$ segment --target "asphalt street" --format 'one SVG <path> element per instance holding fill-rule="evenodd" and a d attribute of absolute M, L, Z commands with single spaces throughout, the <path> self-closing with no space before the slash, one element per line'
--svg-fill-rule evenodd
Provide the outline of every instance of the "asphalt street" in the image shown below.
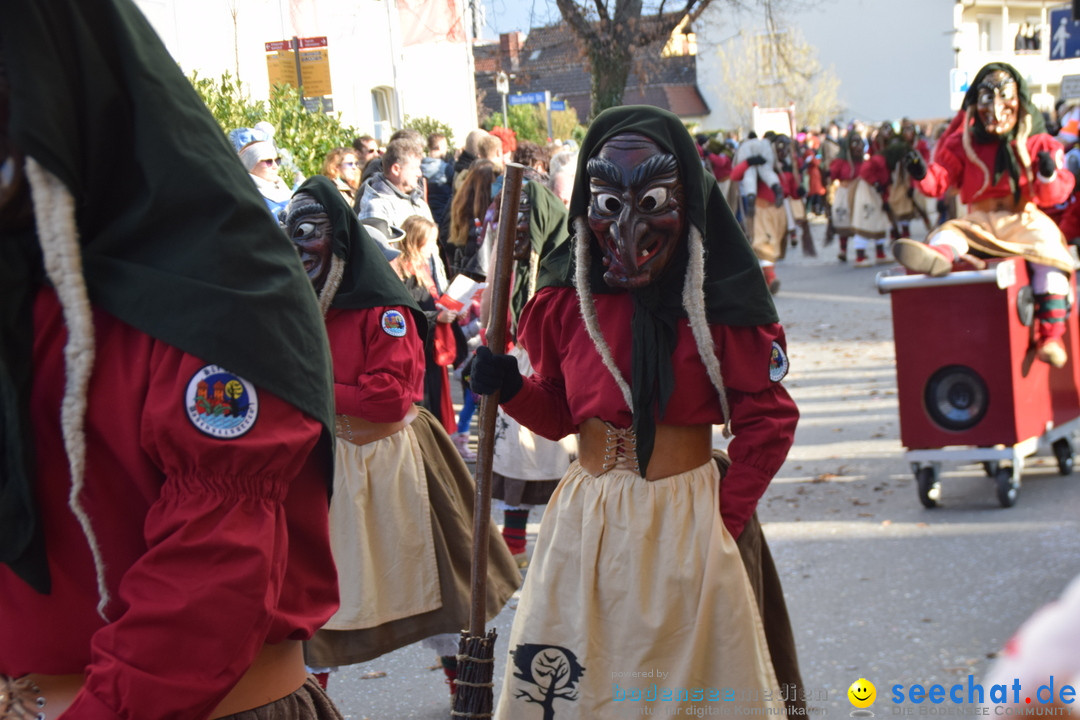
<path fill-rule="evenodd" d="M 1004 510 L 998 503 L 993 483 L 978 465 L 944 464 L 940 507 L 925 510 L 918 500 L 914 479 L 900 443 L 890 299 L 875 290 L 874 276 L 888 266 L 858 269 L 836 261 L 836 244 L 822 248 L 823 225 L 813 224 L 819 257 L 807 258 L 795 247 L 777 267 L 782 286 L 775 302 L 787 333 L 791 368 L 785 383 L 802 411 L 793 449 L 759 506 L 759 515 L 784 584 L 812 715 L 848 716 L 853 709 L 845 693 L 854 680 L 865 677 L 878 688 L 877 716 L 896 714 L 887 699 L 892 685 L 967 683 L 970 674 L 976 683 L 1017 626 L 1041 605 L 1055 598 L 1080 569 L 1080 474 L 1062 477 L 1053 457 L 1029 458 L 1016 506 Z M 449 696 L 434 651 L 415 645 L 332 674 L 328 690 L 348 719 L 448 718 Z M 496 697 L 516 603 L 514 599 L 489 626 L 498 629 Z M 530 545 L 535 538 L 541 512 L 534 509 L 529 526 Z"/>

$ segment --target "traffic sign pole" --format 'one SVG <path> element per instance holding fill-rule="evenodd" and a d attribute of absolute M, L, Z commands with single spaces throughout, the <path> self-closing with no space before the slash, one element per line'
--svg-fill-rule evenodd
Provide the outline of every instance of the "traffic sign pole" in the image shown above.
<path fill-rule="evenodd" d="M 546 111 L 547 127 L 547 136 L 548 142 L 551 142 L 553 137 L 552 119 L 551 112 L 552 112 L 551 105 L 551 95 L 550 91 L 544 90 L 544 102 Z"/>

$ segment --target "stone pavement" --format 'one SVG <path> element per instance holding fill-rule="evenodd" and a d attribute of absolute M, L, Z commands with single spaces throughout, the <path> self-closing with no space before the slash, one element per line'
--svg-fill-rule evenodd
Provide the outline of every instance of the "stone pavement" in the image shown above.
<path fill-rule="evenodd" d="M 889 700 L 892 685 L 966 683 L 970 673 L 977 682 L 993 657 L 1021 621 L 1040 605 L 1056 597 L 1072 577 L 1080 573 L 1080 479 L 1059 476 L 1054 458 L 1037 458 L 1027 466 L 1016 507 L 1002 510 L 995 499 L 994 486 L 977 466 L 944 466 L 941 507 L 929 511 L 921 507 L 899 437 L 890 301 L 875 290 L 876 269 L 858 269 L 836 262 L 836 244 L 821 248 L 822 224 L 813 224 L 819 257 L 806 259 L 796 247 L 777 267 L 782 286 L 775 303 L 787 333 L 791 368 L 785 384 L 799 404 L 801 416 L 794 447 L 758 508 L 783 581 L 813 714 L 845 717 L 852 709 L 845 690 L 861 676 L 877 685 L 876 714 L 895 714 L 898 709 Z M 448 718 L 449 700 L 434 652 L 412 645 L 368 663 L 347 668 L 331 677 L 330 692 L 347 718 Z M 515 600 L 489 626 L 499 630 L 496 658 L 505 663 Z M 532 512 L 529 540 L 534 541 L 541 513 Z"/>

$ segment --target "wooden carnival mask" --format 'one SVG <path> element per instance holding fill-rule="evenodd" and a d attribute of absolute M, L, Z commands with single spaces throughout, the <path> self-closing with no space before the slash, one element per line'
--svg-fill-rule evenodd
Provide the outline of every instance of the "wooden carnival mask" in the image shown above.
<path fill-rule="evenodd" d="M 1019 110 L 1019 90 L 1016 82 L 1010 73 L 1003 70 L 996 70 L 987 74 L 980 82 L 977 88 L 976 112 L 980 123 L 988 134 L 1003 136 L 1009 134 L 1017 124 Z"/>
<path fill-rule="evenodd" d="M 322 291 L 331 267 L 333 244 L 332 240 L 333 228 L 325 208 L 312 196 L 305 192 L 298 192 L 290 200 L 285 210 L 283 227 L 287 235 L 297 248 L 305 271 L 311 281 L 317 293 Z"/>
<path fill-rule="evenodd" d="M 639 288 L 655 282 L 670 261 L 675 249 L 685 233 L 684 192 L 676 157 L 664 151 L 651 139 L 637 133 L 622 133 L 605 142 L 587 164 L 591 196 L 587 222 L 604 253 L 605 281 L 609 286 L 627 289 Z"/>

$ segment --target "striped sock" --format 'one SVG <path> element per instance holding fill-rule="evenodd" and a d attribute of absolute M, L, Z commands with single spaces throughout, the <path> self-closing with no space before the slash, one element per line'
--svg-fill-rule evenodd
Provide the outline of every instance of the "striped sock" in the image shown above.
<path fill-rule="evenodd" d="M 1040 342 L 1053 339 L 1058 339 L 1064 336 L 1066 328 L 1066 319 L 1068 311 L 1067 299 L 1065 295 L 1045 294 L 1038 294 L 1036 298 L 1036 315 L 1039 321 L 1038 338 Z"/>
<path fill-rule="evenodd" d="M 504 514 L 504 525 L 502 534 L 511 554 L 518 555 L 526 551 L 526 529 L 529 509 L 505 509 Z"/>

